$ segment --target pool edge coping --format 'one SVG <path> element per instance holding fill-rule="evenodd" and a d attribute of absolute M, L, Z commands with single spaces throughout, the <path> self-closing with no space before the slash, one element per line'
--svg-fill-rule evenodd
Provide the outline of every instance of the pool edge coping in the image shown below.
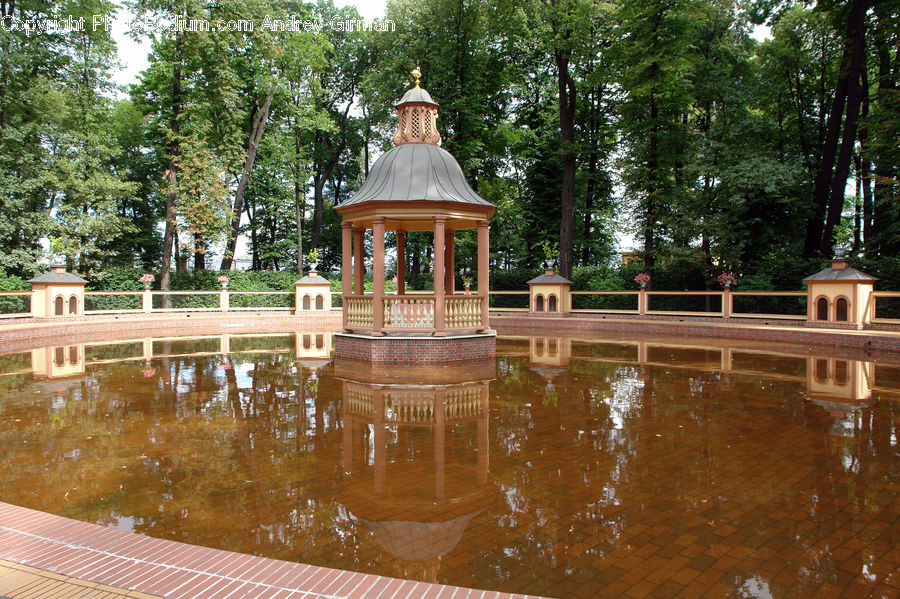
<path fill-rule="evenodd" d="M 537 596 L 507 593 L 408 580 L 244 554 L 152 537 L 111 527 L 79 521 L 0 501 L 0 559 L 42 571 L 132 592 L 173 599 L 186 598 L 207 599 L 250 596 L 262 599 L 267 597 L 337 599 L 397 599 L 429 596 L 438 599 L 450 599 L 461 590 L 468 599 L 545 599 Z"/>

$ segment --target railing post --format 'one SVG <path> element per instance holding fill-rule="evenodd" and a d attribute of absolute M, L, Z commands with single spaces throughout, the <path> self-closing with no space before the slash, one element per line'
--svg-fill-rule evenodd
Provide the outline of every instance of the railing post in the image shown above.
<path fill-rule="evenodd" d="M 384 279 L 385 273 L 384 269 L 385 259 L 385 219 L 381 217 L 373 219 L 373 299 L 372 303 L 373 309 L 373 326 L 372 335 L 379 336 L 384 336 Z"/>
<path fill-rule="evenodd" d="M 226 313 L 229 309 L 229 293 L 226 287 L 221 289 L 220 294 L 220 310 Z"/>
<path fill-rule="evenodd" d="M 490 331 L 489 298 L 489 221 L 483 220 L 478 222 L 478 231 L 477 235 L 478 245 L 477 280 L 477 293 L 480 299 L 480 311 L 481 329 L 478 331 L 486 333 Z"/>
<path fill-rule="evenodd" d="M 349 332 L 348 324 L 349 314 L 349 305 L 348 296 L 353 294 L 352 269 L 352 223 L 345 220 L 342 224 L 342 322 L 343 330 Z M 298 313 L 301 304 L 298 291 L 297 306 Z"/>
<path fill-rule="evenodd" d="M 723 318 L 730 318 L 732 313 L 733 305 L 733 298 L 731 294 L 730 286 L 725 286 L 722 297 L 722 312 Z"/>
<path fill-rule="evenodd" d="M 149 288 L 145 288 L 142 295 L 142 310 L 144 313 L 148 313 L 152 312 L 152 293 Z"/>
<path fill-rule="evenodd" d="M 640 316 L 646 315 L 647 309 L 647 293 L 645 288 L 641 287 L 639 291 L 638 306 L 638 311 Z"/>
<path fill-rule="evenodd" d="M 436 215 L 433 219 L 434 233 L 434 267 L 433 272 L 435 301 L 434 306 L 434 336 L 445 336 L 445 291 L 444 287 L 445 277 L 445 225 L 446 217 Z"/>

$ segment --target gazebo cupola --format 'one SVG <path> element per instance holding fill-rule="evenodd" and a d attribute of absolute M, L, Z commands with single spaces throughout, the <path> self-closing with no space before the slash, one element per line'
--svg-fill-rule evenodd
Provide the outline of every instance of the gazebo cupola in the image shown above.
<path fill-rule="evenodd" d="M 397 105 L 398 126 L 393 139 L 395 146 L 375 161 L 361 189 L 335 209 L 342 215 L 343 328 L 345 333 L 370 337 L 410 336 L 450 337 L 492 335 L 488 321 L 488 280 L 489 220 L 496 211 L 495 206 L 482 198 L 469 186 L 459 165 L 450 153 L 440 147 L 441 141 L 436 124 L 438 105 L 419 84 L 420 73 L 417 69 L 411 72 L 416 79 L 415 87 L 407 91 Z M 408 294 L 405 288 L 405 256 L 406 234 L 411 231 L 431 231 L 434 236 L 434 292 Z M 477 289 L 473 296 L 455 291 L 454 240 L 456 231 L 478 229 Z M 397 239 L 397 292 L 385 293 L 385 231 L 395 231 Z M 370 295 L 364 291 L 365 231 L 372 230 L 373 291 Z M 336 340 L 336 353 L 342 344 Z"/>

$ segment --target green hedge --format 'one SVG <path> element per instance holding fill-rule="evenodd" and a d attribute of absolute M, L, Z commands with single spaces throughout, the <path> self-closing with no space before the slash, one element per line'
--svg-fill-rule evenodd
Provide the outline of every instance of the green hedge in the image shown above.
<path fill-rule="evenodd" d="M 11 297 L 0 297 L 0 314 L 14 314 L 27 313 L 31 311 L 30 297 L 22 296 L 15 296 Z M 30 291 L 30 285 L 24 280 L 16 276 L 8 276 L 4 270 L 0 267 L 0 291 L 6 292 L 11 291 Z"/>

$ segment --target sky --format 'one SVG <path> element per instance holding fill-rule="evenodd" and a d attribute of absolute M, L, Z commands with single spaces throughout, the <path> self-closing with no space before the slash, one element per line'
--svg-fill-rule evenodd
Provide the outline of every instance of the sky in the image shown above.
<path fill-rule="evenodd" d="M 122 66 L 121 70 L 117 71 L 113 78 L 116 83 L 124 87 L 137 81 L 139 73 L 148 66 L 147 56 L 150 50 L 150 41 L 145 39 L 137 41 L 128 36 L 128 24 L 132 16 L 124 7 L 119 9 L 116 20 L 114 21 L 112 33 L 119 49 L 120 62 Z M 349 5 L 355 5 L 365 20 L 372 20 L 384 17 L 385 12 L 386 0 L 335 0 L 334 4 L 338 7 L 343 7 Z"/>

